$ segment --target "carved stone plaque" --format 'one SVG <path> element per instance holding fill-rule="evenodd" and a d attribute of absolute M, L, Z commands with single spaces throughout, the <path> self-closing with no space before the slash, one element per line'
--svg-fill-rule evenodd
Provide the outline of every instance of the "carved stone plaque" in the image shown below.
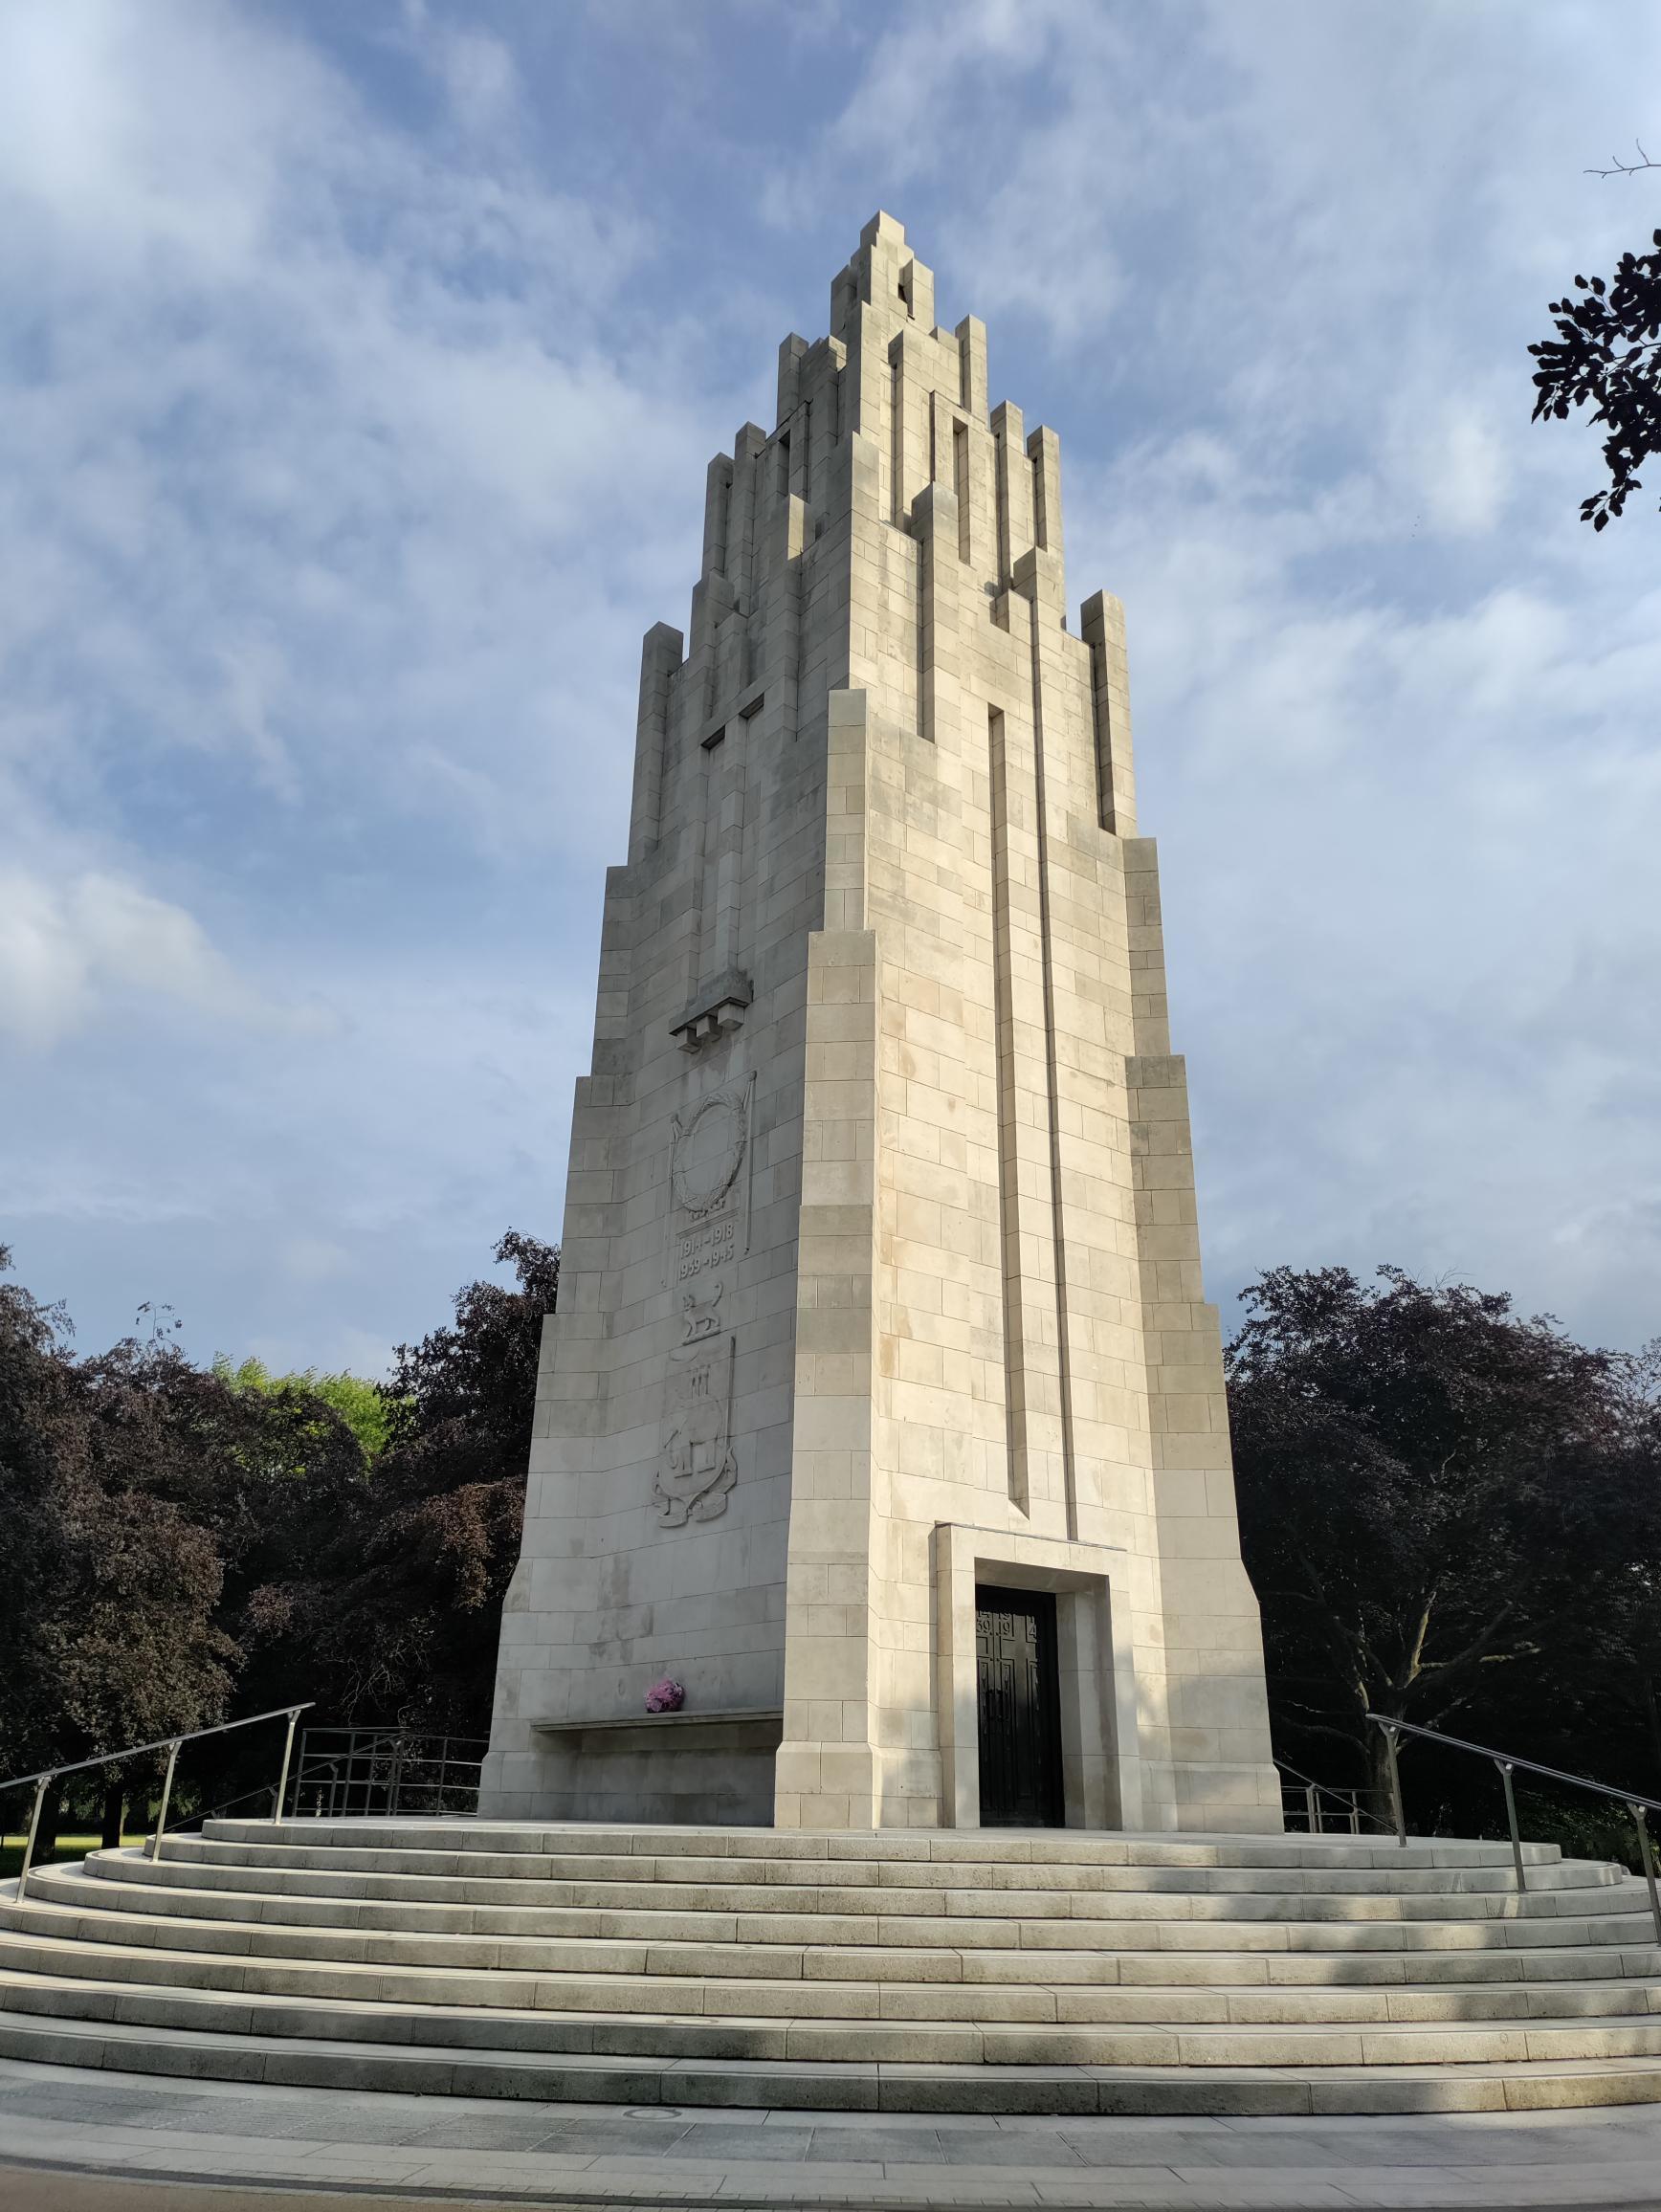
<path fill-rule="evenodd" d="M 705 1296 L 711 1278 L 748 1248 L 749 1131 L 753 1075 L 711 1093 L 672 1118 L 665 1284 L 675 1289 L 699 1284 Z"/>
<path fill-rule="evenodd" d="M 680 1300 L 684 1338 L 671 1355 L 665 1407 L 665 1438 L 653 1484 L 661 1524 L 672 1527 L 684 1526 L 689 1518 L 710 1519 L 723 1513 L 738 1471 L 729 1435 L 736 1338 L 719 1328 L 718 1310 L 723 1287 L 718 1283 L 702 1301 L 690 1290 Z"/>
<path fill-rule="evenodd" d="M 665 1279 L 678 1294 L 683 1336 L 669 1355 L 662 1445 L 653 1485 L 661 1524 L 674 1528 L 722 1515 L 738 1471 L 730 1434 L 736 1338 L 720 1311 L 731 1285 L 731 1269 L 747 1246 L 749 1126 L 753 1075 L 709 1093 L 673 1118 L 670 1161 L 669 1250 Z"/>

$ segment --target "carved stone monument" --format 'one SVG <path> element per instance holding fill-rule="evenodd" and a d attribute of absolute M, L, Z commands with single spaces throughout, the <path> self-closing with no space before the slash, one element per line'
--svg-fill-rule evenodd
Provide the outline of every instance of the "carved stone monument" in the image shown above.
<path fill-rule="evenodd" d="M 1136 830 L 1121 610 L 1101 593 L 1068 626 L 1058 440 L 988 399 L 983 325 L 934 326 L 932 276 L 882 215 L 832 286 L 830 337 L 781 347 L 776 430 L 746 425 L 712 467 L 690 638 L 660 625 L 645 638 L 628 864 L 609 874 L 591 1074 L 576 1089 L 559 1302 L 544 1341 L 522 1553 L 506 1605 L 482 1812 L 506 1816 L 746 1822 L 829 1828 L 1033 1824 L 1221 1830 L 1278 1829 L 1256 1606 L 1239 1559 L 1216 1314 L 1202 1293 L 1183 1063 L 1169 1052 L 1155 848 Z M 681 1711 L 649 1715 L 644 1693 L 665 1674 L 685 1685 Z"/>

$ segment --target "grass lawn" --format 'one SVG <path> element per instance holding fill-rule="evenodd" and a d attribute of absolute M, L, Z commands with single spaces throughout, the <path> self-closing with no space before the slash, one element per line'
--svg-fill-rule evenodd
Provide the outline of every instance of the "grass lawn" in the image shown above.
<path fill-rule="evenodd" d="M 46 1862 L 37 1858 L 35 1864 L 51 1863 L 52 1859 L 76 1861 L 101 1847 L 101 1834 L 96 1833 L 60 1833 L 55 1851 Z M 22 1832 L 0 1836 L 0 1880 L 15 1876 L 21 1864 L 25 1837 Z M 143 1833 L 123 1833 L 123 1846 L 135 1847 L 144 1841 Z"/>

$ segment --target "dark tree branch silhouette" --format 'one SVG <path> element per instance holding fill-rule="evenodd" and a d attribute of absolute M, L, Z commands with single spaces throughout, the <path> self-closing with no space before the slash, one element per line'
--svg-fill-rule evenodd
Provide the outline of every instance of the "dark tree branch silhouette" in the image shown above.
<path fill-rule="evenodd" d="M 1618 155 L 1611 155 L 1611 166 L 1606 168 L 1591 167 L 1582 173 L 1602 177 L 1620 175 L 1631 176 L 1647 170 L 1661 167 L 1661 164 L 1649 157 L 1641 143 L 1635 140 L 1639 160 L 1633 163 L 1623 163 Z"/>
<path fill-rule="evenodd" d="M 1636 162 L 1626 162 L 1616 153 L 1610 154 L 1610 168 L 1583 168 L 1581 177 L 1641 177 L 1647 168 L 1661 168 L 1661 162 L 1652 162 L 1644 149 L 1644 140 L 1631 140 L 1639 152 Z"/>
<path fill-rule="evenodd" d="M 1606 430 L 1602 451 L 1610 484 L 1583 499 L 1580 515 L 1599 532 L 1623 513 L 1628 496 L 1643 484 L 1638 470 L 1661 449 L 1661 230 L 1654 232 L 1652 253 L 1623 254 L 1611 278 L 1575 276 L 1576 296 L 1549 302 L 1557 335 L 1528 347 L 1539 365 L 1532 379 L 1538 390 L 1532 418 L 1566 419 L 1572 408 L 1590 407 L 1590 420 Z M 1630 175 L 1659 166 L 1638 144 L 1639 161 L 1587 173 Z"/>

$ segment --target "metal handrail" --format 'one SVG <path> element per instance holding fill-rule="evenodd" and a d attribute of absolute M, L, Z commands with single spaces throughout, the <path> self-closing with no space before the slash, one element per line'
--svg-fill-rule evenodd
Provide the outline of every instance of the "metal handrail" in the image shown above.
<path fill-rule="evenodd" d="M 1369 1711 L 1364 1717 L 1384 1728 L 1420 1736 L 1505 1762 L 1512 1767 L 1569 1783 L 1629 1805 L 1636 1802 L 1651 1811 L 1661 1812 L 1661 1802 L 1613 1785 L 1608 1785 L 1465 1739 Z"/>
<path fill-rule="evenodd" d="M 1396 1739 L 1403 1733 L 1489 1759 L 1498 1771 L 1503 1787 L 1517 1893 L 1526 1893 L 1527 1884 L 1513 1781 L 1513 1771 L 1520 1770 L 1577 1787 L 1625 1805 L 1635 1828 L 1657 1943 L 1661 1945 L 1661 1891 L 1658 1887 L 1654 1847 L 1648 1825 L 1649 1812 L 1661 1812 L 1661 1801 L 1606 1784 L 1417 1724 L 1367 1711 L 1364 1717 L 1384 1732 L 1397 1843 L 1405 1848 L 1406 1838 Z"/>
<path fill-rule="evenodd" d="M 1322 1833 L 1318 1799 L 1324 1796 L 1340 1807 L 1352 1834 L 1361 1835 L 1361 1821 L 1364 1818 L 1381 1826 L 1384 1825 L 1370 1811 L 1363 1812 L 1359 1801 L 1360 1792 L 1336 1790 L 1298 1770 L 1284 1759 L 1276 1759 L 1273 1763 L 1283 1776 L 1292 1778 L 1292 1782 L 1283 1782 L 1283 1788 L 1297 1794 L 1293 1784 L 1301 1784 L 1305 1804 L 1305 1816 L 1312 1833 Z"/>
<path fill-rule="evenodd" d="M 41 1811 L 49 1785 L 64 1776 L 94 1769 L 166 1749 L 168 1755 L 150 1857 L 159 1861 L 178 1754 L 186 1743 L 284 1716 L 288 1723 L 280 1775 L 274 1801 L 273 1824 L 280 1821 L 291 1759 L 295 1731 L 300 1714 L 312 1708 L 314 1700 L 291 1707 L 273 1709 L 257 1714 L 105 1754 L 0 1781 L 0 1794 L 33 1783 L 35 1790 L 17 1879 L 17 1898 L 22 1899 L 35 1847 Z"/>
<path fill-rule="evenodd" d="M 475 1801 L 488 1740 L 445 1734 L 415 1735 L 395 1723 L 377 1727 L 308 1728 L 300 1733 L 296 1763 L 295 1810 L 299 1815 L 311 1789 L 314 1813 L 321 1814 L 325 1796 L 330 1818 L 343 1811 L 349 1817 L 357 1800 L 359 1812 L 400 1814 L 405 1795 L 436 1799 L 439 1813 L 453 1809 L 451 1799 L 471 1796 Z"/>

